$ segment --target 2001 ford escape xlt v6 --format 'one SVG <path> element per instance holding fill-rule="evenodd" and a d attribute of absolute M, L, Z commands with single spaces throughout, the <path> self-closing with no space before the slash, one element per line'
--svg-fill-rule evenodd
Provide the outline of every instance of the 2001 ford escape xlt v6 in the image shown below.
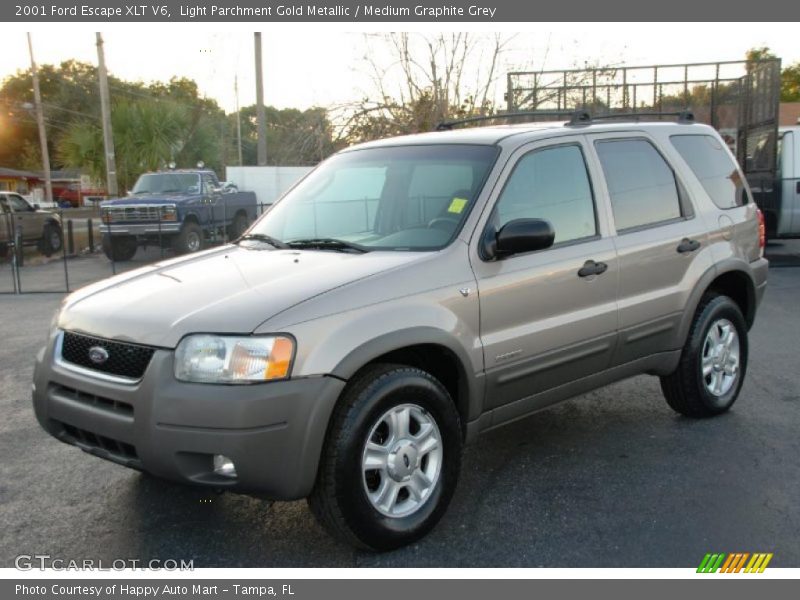
<path fill-rule="evenodd" d="M 692 122 L 596 122 L 582 118 L 571 121 L 455 130 L 385 140 L 348 149 L 322 163 L 233 244 L 142 268 L 89 286 L 67 297 L 54 320 L 47 345 L 37 357 L 33 397 L 38 420 L 54 437 L 103 458 L 173 480 L 283 499 L 308 498 L 313 513 L 332 533 L 358 546 L 381 550 L 399 546 L 425 535 L 443 515 L 457 483 L 462 445 L 481 432 L 615 380 L 645 373 L 659 376 L 669 406 L 689 417 L 711 416 L 729 409 L 738 396 L 747 367 L 747 334 L 766 286 L 767 262 L 763 257 L 763 229 L 743 176 L 715 130 Z"/>

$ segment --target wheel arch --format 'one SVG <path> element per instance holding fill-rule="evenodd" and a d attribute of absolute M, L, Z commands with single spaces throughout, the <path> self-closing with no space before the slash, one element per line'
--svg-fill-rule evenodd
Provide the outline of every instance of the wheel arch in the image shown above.
<path fill-rule="evenodd" d="M 682 318 L 679 336 L 681 348 L 686 341 L 693 319 L 702 298 L 709 292 L 716 292 L 730 297 L 739 307 L 749 330 L 754 321 L 757 303 L 755 282 L 746 261 L 731 259 L 718 264 L 705 272 L 694 288 L 691 294 Z"/>
<path fill-rule="evenodd" d="M 199 216 L 194 212 L 190 212 L 185 215 L 181 227 L 182 227 L 189 223 L 193 223 L 199 225 L 200 224 Z"/>
<path fill-rule="evenodd" d="M 444 386 L 451 396 L 461 419 L 462 433 L 466 433 L 466 423 L 480 415 L 483 386 L 483 379 L 472 372 L 469 359 L 464 350 L 446 332 L 430 327 L 417 327 L 394 332 L 377 337 L 353 350 L 340 361 L 331 373 L 335 376 L 349 381 L 365 369 L 377 363 L 392 363 L 405 365 L 422 369 L 437 378 Z"/>

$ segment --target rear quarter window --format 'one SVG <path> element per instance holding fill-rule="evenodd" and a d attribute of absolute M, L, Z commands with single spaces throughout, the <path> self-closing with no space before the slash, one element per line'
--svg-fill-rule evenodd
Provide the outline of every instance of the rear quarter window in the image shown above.
<path fill-rule="evenodd" d="M 738 167 L 720 141 L 713 136 L 691 134 L 693 135 L 675 135 L 670 137 L 671 143 L 691 169 L 702 185 L 704 189 L 716 206 L 722 209 L 728 209 L 743 205 L 749 202 L 748 194 Z"/>

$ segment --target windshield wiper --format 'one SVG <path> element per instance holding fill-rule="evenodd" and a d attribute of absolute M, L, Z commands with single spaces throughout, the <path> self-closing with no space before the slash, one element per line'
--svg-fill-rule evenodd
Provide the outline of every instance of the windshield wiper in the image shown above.
<path fill-rule="evenodd" d="M 303 248 L 310 249 L 331 250 L 345 252 L 355 252 L 362 253 L 369 252 L 369 249 L 357 244 L 333 238 L 311 238 L 307 239 L 292 240 L 286 244 L 292 248 Z"/>
<path fill-rule="evenodd" d="M 280 249 L 284 249 L 290 247 L 287 244 L 270 236 L 265 234 L 255 233 L 251 233 L 245 235 L 241 237 L 238 241 L 243 241 L 252 240 L 257 241 L 264 242 L 273 246 Z"/>

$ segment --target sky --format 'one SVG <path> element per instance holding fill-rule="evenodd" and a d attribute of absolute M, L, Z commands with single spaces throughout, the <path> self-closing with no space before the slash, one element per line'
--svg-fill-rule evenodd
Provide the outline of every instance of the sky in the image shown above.
<path fill-rule="evenodd" d="M 800 60 L 797 23 L 722 24 L 664 24 L 539 23 L 446 25 L 432 24 L 340 24 L 285 24 L 269 27 L 262 32 L 265 103 L 281 108 L 340 105 L 363 97 L 373 89 L 364 57 L 372 56 L 379 62 L 386 60 L 377 32 L 412 30 L 431 34 L 443 31 L 467 29 L 475 35 L 488 37 L 498 30 L 512 37 L 501 71 L 520 69 L 557 69 L 579 67 L 585 64 L 629 65 L 739 60 L 750 47 L 768 45 L 787 65 Z M 104 25 L 104 34 L 108 70 L 119 78 L 148 82 L 164 81 L 175 75 L 194 79 L 204 95 L 215 99 L 228 113 L 236 109 L 235 81 L 238 77 L 240 106 L 255 103 L 255 87 L 252 24 L 225 25 L 225 31 L 204 23 L 168 24 Z M 39 64 L 57 63 L 70 58 L 97 64 L 94 24 L 32 24 L 4 30 L 0 69 L 0 80 L 30 65 L 25 29 L 32 32 L 35 57 Z M 495 91 L 496 100 L 501 101 L 503 77 Z"/>

